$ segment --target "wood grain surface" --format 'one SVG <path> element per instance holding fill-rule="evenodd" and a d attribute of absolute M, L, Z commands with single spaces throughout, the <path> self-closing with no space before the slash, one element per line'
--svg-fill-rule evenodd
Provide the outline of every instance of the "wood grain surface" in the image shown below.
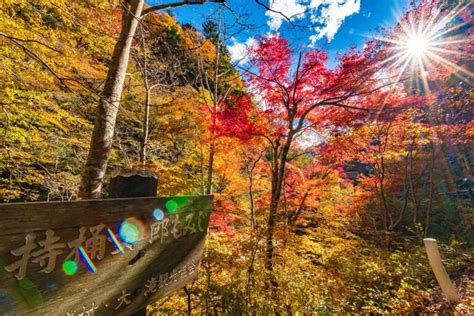
<path fill-rule="evenodd" d="M 197 275 L 211 211 L 211 196 L 179 196 L 181 197 L 133 198 L 81 201 L 0 204 L 0 304 L 0 315 L 127 315 L 193 281 Z"/>

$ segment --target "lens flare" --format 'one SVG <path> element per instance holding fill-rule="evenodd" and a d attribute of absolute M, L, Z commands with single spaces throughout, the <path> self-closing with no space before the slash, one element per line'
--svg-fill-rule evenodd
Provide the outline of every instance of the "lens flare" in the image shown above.
<path fill-rule="evenodd" d="M 77 272 L 78 268 L 78 267 L 77 263 L 73 260 L 68 260 L 64 262 L 62 268 L 65 274 L 69 276 L 73 275 Z"/>
<path fill-rule="evenodd" d="M 124 254 L 124 250 L 121 244 L 118 239 L 110 228 L 107 228 L 107 232 L 110 238 L 116 247 L 122 255 Z"/>
<path fill-rule="evenodd" d="M 189 201 L 189 197 L 185 196 L 176 196 L 178 197 L 174 197 L 173 199 L 177 204 L 179 208 L 181 208 L 185 206 L 188 202 Z"/>
<path fill-rule="evenodd" d="M 143 223 L 139 220 L 135 218 L 131 217 L 122 222 L 119 228 L 118 234 L 120 238 L 124 243 L 128 245 L 132 245 L 139 241 L 142 237 L 146 235 L 145 231 L 145 227 Z"/>
<path fill-rule="evenodd" d="M 165 215 L 164 216 L 164 212 L 160 209 L 158 208 L 153 210 L 153 217 L 158 221 L 159 221 L 163 220 Z"/>
<path fill-rule="evenodd" d="M 84 247 L 79 247 L 79 251 L 82 258 L 91 272 L 94 273 L 96 273 L 97 270 L 96 267 L 92 261 L 89 256 L 83 248 Z"/>
<path fill-rule="evenodd" d="M 171 213 L 177 212 L 176 211 L 178 207 L 178 203 L 175 200 L 171 199 L 172 200 L 168 200 L 165 205 L 166 205 L 167 210 Z"/>

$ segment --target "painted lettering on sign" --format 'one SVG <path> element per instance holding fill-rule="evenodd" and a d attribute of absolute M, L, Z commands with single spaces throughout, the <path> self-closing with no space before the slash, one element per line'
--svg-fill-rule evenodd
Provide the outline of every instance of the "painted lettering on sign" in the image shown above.
<path fill-rule="evenodd" d="M 66 312 L 66 316 L 93 316 L 95 315 L 95 311 L 100 307 L 96 305 L 93 301 L 91 305 L 84 305 L 82 306 L 82 310 L 79 312 L 74 312 L 76 311 L 70 312 Z"/>
<path fill-rule="evenodd" d="M 199 266 L 199 262 L 191 262 L 179 268 L 176 268 L 167 273 L 162 273 L 148 279 L 145 283 L 142 289 L 138 288 L 135 292 L 142 293 L 146 297 L 150 296 L 159 290 L 168 286 L 173 283 L 178 282 L 179 280 L 194 274 Z M 105 303 L 101 305 L 96 305 L 96 303 L 82 305 L 82 308 L 77 311 L 71 311 L 66 313 L 66 316 L 93 316 L 97 313 L 94 312 L 101 307 L 105 310 L 110 310 L 119 311 L 124 309 L 133 302 L 132 292 L 127 289 L 123 289 L 116 297 L 112 303 Z"/>
<path fill-rule="evenodd" d="M 71 250 L 63 261 L 67 260 L 74 257 L 73 261 L 79 265 L 81 253 L 84 257 L 87 264 L 92 264 L 87 260 L 101 260 L 105 257 L 107 236 L 101 233 L 105 226 L 103 223 L 90 228 L 84 227 L 79 228 L 79 238 L 67 243 L 59 242 L 61 238 L 55 234 L 53 230 L 48 229 L 45 233 L 45 239 L 41 240 L 36 243 L 36 233 L 28 233 L 25 238 L 25 244 L 18 248 L 9 252 L 20 259 L 6 266 L 5 269 L 8 272 L 15 272 L 15 276 L 18 280 L 22 280 L 26 275 L 29 262 L 39 264 L 43 269 L 39 271 L 45 273 L 50 273 L 55 270 L 57 263 L 57 258 L 64 253 L 64 249 L 68 246 Z M 88 231 L 92 236 L 86 237 Z"/>
<path fill-rule="evenodd" d="M 20 259 L 6 266 L 5 270 L 13 273 L 18 280 L 22 280 L 26 276 L 29 262 L 39 264 L 43 269 L 39 272 L 50 273 L 54 271 L 57 265 L 58 257 L 64 253 L 67 246 L 69 251 L 63 261 L 64 262 L 70 259 L 79 265 L 81 257 L 92 272 L 95 272 L 95 266 L 92 262 L 103 260 L 106 254 L 106 243 L 109 242 L 115 247 L 111 254 L 123 253 L 125 248 L 131 248 L 128 244 L 122 245 L 111 229 L 102 224 L 90 227 L 80 227 L 78 237 L 75 239 L 66 243 L 60 242 L 61 238 L 52 230 L 48 229 L 45 233 L 45 239 L 36 242 L 37 237 L 35 233 L 29 233 L 25 238 L 25 244 L 18 248 L 9 252 Z M 171 214 L 167 217 L 156 221 L 150 225 L 150 232 L 149 243 L 151 244 L 158 240 L 162 244 L 170 240 L 175 240 L 192 233 L 203 232 L 207 227 L 202 224 L 206 222 L 207 212 L 201 211 L 196 214 L 192 213 L 178 214 L 180 213 Z M 104 231 L 112 232 L 109 238 Z"/>
<path fill-rule="evenodd" d="M 145 296 L 169 285 L 196 272 L 197 270 L 198 263 L 192 262 L 180 268 L 173 269 L 170 273 L 164 273 L 152 278 L 145 283 L 145 289 L 144 294 Z"/>
<path fill-rule="evenodd" d="M 38 263 L 41 267 L 45 267 L 40 272 L 47 273 L 51 273 L 56 266 L 57 256 L 63 253 L 63 249 L 67 245 L 64 243 L 59 243 L 60 237 L 56 236 L 54 230 L 47 230 L 45 233 L 45 239 L 40 241 L 36 244 L 35 240 L 37 236 L 33 233 L 29 233 L 25 238 L 25 243 L 23 246 L 13 250 L 10 253 L 17 257 L 21 258 L 10 265 L 5 266 L 5 271 L 12 272 L 16 271 L 15 276 L 19 281 L 24 278 L 26 274 L 28 264 L 30 260 L 34 263 Z M 38 248 L 40 248 L 38 251 L 32 251 Z"/>
<path fill-rule="evenodd" d="M 131 293 L 126 290 L 122 290 L 121 294 L 119 298 L 117 298 L 118 303 L 119 302 L 115 309 L 116 310 L 120 309 L 123 305 L 126 306 L 130 304 L 131 304 L 132 300 L 130 299 Z"/>
<path fill-rule="evenodd" d="M 201 211 L 196 214 L 192 213 L 182 214 L 177 213 L 175 214 L 170 214 L 170 216 L 154 223 L 150 225 L 150 234 L 149 243 L 152 244 L 158 240 L 162 245 L 170 237 L 175 240 L 183 236 L 193 233 L 199 232 L 203 232 L 208 228 L 202 223 L 207 223 L 206 219 L 210 213 Z"/>

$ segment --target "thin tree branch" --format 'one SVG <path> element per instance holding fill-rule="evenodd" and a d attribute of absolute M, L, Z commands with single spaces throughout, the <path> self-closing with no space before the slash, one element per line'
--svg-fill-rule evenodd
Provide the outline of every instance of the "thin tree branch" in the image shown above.
<path fill-rule="evenodd" d="M 224 0 L 183 0 L 185 1 L 175 2 L 176 3 L 163 4 L 152 6 L 147 8 L 142 11 L 141 18 L 155 11 L 157 11 L 165 9 L 178 7 L 186 5 L 198 5 L 206 3 L 206 2 L 223 3 L 226 1 Z"/>

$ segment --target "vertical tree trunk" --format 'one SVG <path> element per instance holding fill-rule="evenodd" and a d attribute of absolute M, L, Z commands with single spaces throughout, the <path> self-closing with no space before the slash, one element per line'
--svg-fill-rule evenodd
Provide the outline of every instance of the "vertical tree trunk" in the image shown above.
<path fill-rule="evenodd" d="M 248 189 L 250 205 L 250 221 L 251 231 L 252 235 L 253 235 L 256 228 L 255 207 L 254 190 L 254 171 L 263 155 L 263 151 L 260 151 L 257 156 L 255 160 L 252 160 L 253 156 L 250 156 L 249 160 L 245 160 L 245 167 L 247 175 L 249 179 L 249 184 Z"/>
<path fill-rule="evenodd" d="M 192 312 L 191 298 L 191 294 L 185 285 L 184 290 L 184 291 L 187 297 L 187 315 L 190 316 L 191 316 Z"/>
<path fill-rule="evenodd" d="M 418 206 L 418 201 L 417 201 L 415 189 L 413 181 L 413 152 L 415 144 L 415 142 L 413 139 L 411 146 L 410 144 L 409 153 L 409 171 L 408 175 L 410 192 L 411 192 L 411 197 L 413 205 L 413 214 L 412 218 L 413 226 L 416 227 L 418 219 L 417 220 Z"/>
<path fill-rule="evenodd" d="M 125 78 L 129 60 L 130 51 L 132 43 L 144 4 L 144 0 L 128 0 L 123 2 L 122 13 L 122 24 L 120 36 L 115 46 L 110 67 L 106 79 L 103 92 L 99 102 L 88 156 L 84 172 L 83 171 L 79 195 L 80 198 L 99 198 L 112 144 L 116 120 Z"/>
<path fill-rule="evenodd" d="M 274 244 L 273 240 L 274 234 L 276 215 L 278 207 L 277 191 L 278 173 L 279 168 L 278 153 L 278 144 L 274 147 L 273 154 L 272 170 L 271 185 L 271 197 L 270 204 L 269 213 L 267 221 L 266 242 L 265 257 L 265 268 L 267 272 L 267 285 L 271 292 L 272 299 L 276 302 L 276 290 L 278 285 L 274 274 L 273 263 Z"/>
<path fill-rule="evenodd" d="M 276 305 L 278 301 L 278 282 L 275 274 L 273 261 L 274 253 L 274 234 L 276 223 L 276 216 L 278 208 L 278 201 L 272 196 L 267 224 L 266 241 L 266 248 L 265 267 L 267 275 L 267 282 L 266 286 L 270 293 L 272 301 Z M 279 315 L 277 306 L 274 309 L 274 314 Z M 276 181 L 272 180 L 272 187 L 276 186 Z"/>
<path fill-rule="evenodd" d="M 255 269 L 254 268 L 255 261 L 258 248 L 259 239 L 255 237 L 252 238 L 253 242 L 253 249 L 251 250 L 250 261 L 249 268 L 248 266 L 247 272 L 247 276 L 246 293 L 245 297 L 246 297 L 247 310 L 247 314 L 249 315 L 253 314 L 249 311 L 252 311 L 252 286 L 253 288 L 255 282 L 254 281 L 253 274 Z"/>
<path fill-rule="evenodd" d="M 201 181 L 201 194 L 203 195 L 205 194 L 205 190 L 204 173 L 204 156 L 202 142 L 200 145 L 200 163 Z"/>
<path fill-rule="evenodd" d="M 214 69 L 213 105 L 212 116 L 212 123 L 213 129 L 216 125 L 216 116 L 218 108 L 220 102 L 219 87 L 219 70 L 220 54 L 221 32 L 221 22 L 220 20 L 216 43 L 216 49 Z M 207 185 L 206 194 L 212 194 L 212 188 L 213 170 L 215 151 L 215 135 L 213 131 L 212 133 L 211 142 L 209 152 L 208 177 L 208 181 Z"/>
<path fill-rule="evenodd" d="M 140 161 L 142 165 L 146 165 L 147 153 L 147 149 L 149 134 L 149 126 L 150 104 L 150 100 L 151 90 L 148 86 L 148 82 L 146 85 L 146 92 L 145 105 L 143 123 L 143 132 L 142 139 L 140 145 Z"/>
<path fill-rule="evenodd" d="M 267 223 L 266 246 L 266 254 L 265 267 L 268 273 L 268 277 L 269 285 L 271 285 L 271 290 L 272 298 L 276 299 L 276 292 L 278 285 L 276 278 L 274 274 L 273 264 L 274 246 L 274 233 L 276 221 L 276 215 L 278 207 L 278 201 L 271 201 L 268 220 Z"/>
<path fill-rule="evenodd" d="M 470 162 L 467 156 L 466 152 L 468 152 L 468 150 L 466 150 L 465 146 L 461 144 L 461 149 L 459 150 L 462 160 L 464 164 L 463 166 L 465 170 L 468 175 L 473 176 L 472 172 L 471 171 Z"/>
<path fill-rule="evenodd" d="M 278 143 L 274 148 L 274 155 L 272 171 L 272 183 L 271 198 L 268 221 L 267 222 L 266 245 L 266 254 L 265 267 L 267 271 L 269 284 L 271 287 L 271 295 L 274 302 L 277 302 L 278 296 L 277 289 L 278 291 L 278 283 L 274 271 L 273 259 L 274 255 L 274 233 L 276 225 L 276 217 L 278 209 L 280 197 L 281 197 L 283 180 L 285 175 L 285 167 L 288 154 L 293 138 L 293 134 L 290 132 L 282 149 L 280 154 L 278 154 Z"/>
<path fill-rule="evenodd" d="M 207 183 L 206 194 L 212 194 L 212 189 L 213 169 L 214 162 L 215 148 L 215 144 L 213 140 L 212 142 L 209 149 L 209 161 L 208 168 Z"/>
<path fill-rule="evenodd" d="M 147 53 L 146 40 L 143 33 L 143 27 L 140 28 L 141 38 L 141 44 L 143 51 L 143 63 L 141 67 L 139 62 L 137 62 L 140 68 L 142 74 L 145 90 L 145 104 L 143 120 L 143 131 L 142 138 L 140 144 L 140 163 L 144 166 L 146 162 L 148 138 L 149 138 L 149 122 L 150 104 L 151 92 L 152 88 L 149 83 L 148 76 L 148 64 Z"/>
<path fill-rule="evenodd" d="M 429 177 L 430 181 L 429 200 L 428 208 L 426 214 L 425 228 L 424 233 L 424 237 L 427 238 L 428 236 L 429 229 L 430 223 L 430 218 L 433 204 L 434 184 L 434 175 L 435 155 L 436 145 L 432 144 L 431 160 Z"/>
<path fill-rule="evenodd" d="M 253 188 L 253 169 L 252 172 L 249 176 L 249 191 L 250 205 L 250 209 L 251 221 L 250 219 L 251 227 L 252 235 L 256 227 L 255 218 L 255 208 Z"/>
<path fill-rule="evenodd" d="M 204 295 L 206 313 L 204 314 L 209 315 L 210 315 L 211 304 L 211 300 L 210 298 L 211 294 L 210 290 L 211 284 L 211 271 L 210 264 L 208 256 L 208 249 L 209 248 L 205 247 L 204 256 L 203 267 L 205 268 L 206 284 L 206 289 Z"/>

